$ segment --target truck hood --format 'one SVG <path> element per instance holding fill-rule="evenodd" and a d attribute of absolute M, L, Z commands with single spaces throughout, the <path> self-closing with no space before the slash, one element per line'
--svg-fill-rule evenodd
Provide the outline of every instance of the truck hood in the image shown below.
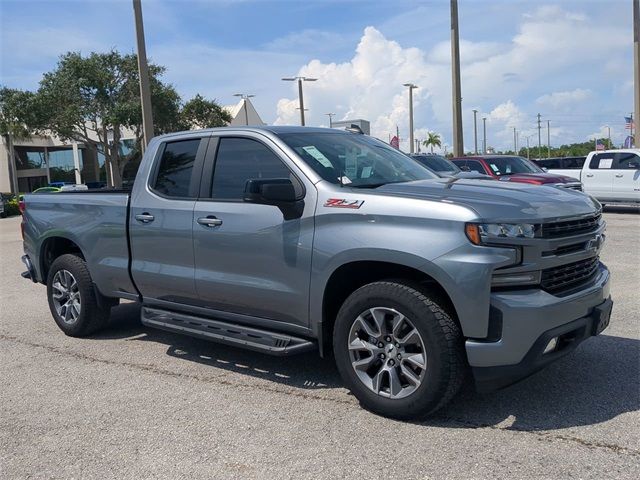
<path fill-rule="evenodd" d="M 554 221 L 564 218 L 593 214 L 601 210 L 600 204 L 593 198 L 581 192 L 558 187 L 531 185 L 522 183 L 464 179 L 442 179 L 388 184 L 374 189 L 375 193 L 456 204 L 470 208 L 478 214 L 480 220 L 505 222 L 520 221 L 527 221 L 535 223 Z"/>
<path fill-rule="evenodd" d="M 523 174 L 517 174 L 507 175 L 499 177 L 500 181 L 525 182 L 529 183 L 546 184 L 570 183 L 581 182 L 576 178 L 550 173 L 535 173 L 527 174 L 521 173 Z"/>

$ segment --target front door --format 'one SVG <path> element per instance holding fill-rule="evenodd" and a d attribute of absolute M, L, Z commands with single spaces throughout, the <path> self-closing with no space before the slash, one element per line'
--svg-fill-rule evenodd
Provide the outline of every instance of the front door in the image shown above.
<path fill-rule="evenodd" d="M 241 136 L 220 136 L 217 140 L 217 151 L 211 187 L 196 203 L 193 216 L 195 272 L 196 287 L 202 306 L 209 308 L 307 327 L 315 190 L 311 184 L 306 190 L 305 205 L 301 217 L 285 220 L 280 209 L 275 206 L 243 202 L 245 184 L 249 179 L 290 178 L 303 194 L 303 184 L 293 172 L 295 166 L 276 153 L 277 149 L 269 140 L 257 134 L 246 133 Z"/>
<path fill-rule="evenodd" d="M 614 159 L 612 153 L 606 153 L 594 154 L 589 163 L 587 168 L 583 170 L 582 181 L 584 191 L 600 200 L 610 199 L 612 195 L 614 174 L 612 168 Z"/>
<path fill-rule="evenodd" d="M 619 152 L 614 154 L 613 175 L 613 197 L 619 201 L 640 202 L 640 156 L 632 152 Z"/>

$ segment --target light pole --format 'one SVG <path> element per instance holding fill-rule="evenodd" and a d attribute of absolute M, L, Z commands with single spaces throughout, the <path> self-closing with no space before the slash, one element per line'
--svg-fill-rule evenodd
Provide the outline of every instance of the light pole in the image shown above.
<path fill-rule="evenodd" d="M 409 125 L 410 137 L 409 141 L 410 147 L 410 153 L 414 153 L 414 139 L 413 116 L 413 89 L 419 88 L 415 84 L 411 83 L 406 83 L 402 85 L 409 88 Z"/>
<path fill-rule="evenodd" d="M 460 57 L 459 36 L 458 13 L 458 5 L 457 0 L 451 0 L 450 4 L 451 20 L 451 47 L 452 69 L 452 96 L 453 118 L 453 154 L 457 157 L 464 155 L 463 142 L 462 111 L 461 113 L 462 103 L 460 77 Z"/>
<path fill-rule="evenodd" d="M 303 90 L 302 83 L 305 81 L 317 81 L 317 78 L 313 78 L 298 76 L 294 77 L 286 77 L 281 79 L 284 81 L 298 81 L 299 101 L 300 116 L 301 126 L 305 126 L 305 118 L 304 111 L 305 113 L 303 94 Z"/>
<path fill-rule="evenodd" d="M 332 117 L 335 116 L 335 113 L 326 113 L 328 114 L 324 114 L 327 115 L 329 118 L 329 128 L 332 128 Z"/>
<path fill-rule="evenodd" d="M 141 0 L 133 0 L 133 4 L 135 25 L 137 46 L 137 55 L 142 113 L 143 133 L 144 142 L 143 143 L 143 151 L 154 136 L 154 132 L 151 103 L 151 99 L 148 68 L 144 35 L 144 31 L 142 15 Z"/>
<path fill-rule="evenodd" d="M 606 127 L 608 130 L 608 149 L 611 149 L 611 131 L 610 126 L 607 125 Z"/>
<path fill-rule="evenodd" d="M 474 109 L 473 108 L 474 126 L 474 152 L 477 156 L 478 153 L 477 140 L 477 114 L 478 110 Z"/>
<path fill-rule="evenodd" d="M 245 125 L 247 126 L 249 125 L 248 112 L 247 102 L 248 98 L 252 98 L 256 95 L 251 94 L 237 93 L 232 96 L 241 97 L 243 100 L 243 108 L 245 115 Z"/>
<path fill-rule="evenodd" d="M 514 154 L 517 155 L 518 155 L 517 146 L 517 132 L 516 127 L 513 127 L 513 131 L 514 149 Z"/>
<path fill-rule="evenodd" d="M 527 159 L 530 160 L 530 147 L 529 140 L 530 138 L 535 136 L 535 134 L 530 135 L 526 136 L 527 146 Z"/>
<path fill-rule="evenodd" d="M 484 117 L 482 118 L 483 122 L 483 154 L 486 154 L 487 152 L 487 146 L 486 127 L 486 117 Z"/>

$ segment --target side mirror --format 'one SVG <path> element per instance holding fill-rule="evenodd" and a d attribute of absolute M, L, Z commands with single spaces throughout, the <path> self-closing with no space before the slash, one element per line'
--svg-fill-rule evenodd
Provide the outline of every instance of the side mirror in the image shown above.
<path fill-rule="evenodd" d="M 542 167 L 542 169 L 544 172 L 548 172 L 548 168 L 546 167 Z"/>
<path fill-rule="evenodd" d="M 250 179 L 245 183 L 244 201 L 250 203 L 269 205 L 277 206 L 283 214 L 285 220 L 289 220 L 300 217 L 304 208 L 304 203 L 303 199 L 298 197 L 294 184 L 290 179 Z"/>

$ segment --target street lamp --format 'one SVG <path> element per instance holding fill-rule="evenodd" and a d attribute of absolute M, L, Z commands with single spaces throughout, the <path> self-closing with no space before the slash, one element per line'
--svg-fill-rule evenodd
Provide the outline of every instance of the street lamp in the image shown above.
<path fill-rule="evenodd" d="M 410 149 L 410 153 L 414 153 L 414 138 L 413 115 L 413 95 L 412 90 L 418 88 L 418 86 L 412 83 L 406 83 L 402 85 L 409 88 L 409 123 L 410 137 L 409 141 Z"/>
<path fill-rule="evenodd" d="M 526 136 L 527 146 L 527 159 L 530 160 L 530 146 L 529 139 L 535 136 L 535 134 L 530 135 Z"/>
<path fill-rule="evenodd" d="M 247 126 L 249 125 L 248 112 L 247 102 L 248 98 L 251 98 L 256 96 L 252 94 L 236 93 L 232 96 L 241 97 L 243 100 L 243 107 L 245 115 L 245 125 Z"/>
<path fill-rule="evenodd" d="M 487 152 L 487 148 L 486 129 L 486 117 L 484 117 L 482 118 L 483 122 L 483 154 L 486 154 Z"/>
<path fill-rule="evenodd" d="M 335 116 L 335 113 L 326 113 L 325 116 L 326 114 L 329 118 L 329 127 L 332 128 L 332 117 Z"/>
<path fill-rule="evenodd" d="M 610 126 L 606 125 L 606 127 L 608 130 L 608 149 L 611 149 L 611 131 Z"/>
<path fill-rule="evenodd" d="M 294 77 L 286 77 L 281 79 L 284 81 L 298 81 L 299 99 L 299 104 L 301 124 L 303 127 L 305 124 L 305 118 L 304 114 L 305 110 L 304 108 L 303 91 L 302 83 L 305 81 L 317 81 L 317 78 L 313 78 L 298 76 Z"/>
<path fill-rule="evenodd" d="M 477 114 L 478 110 L 474 109 L 473 108 L 474 126 L 474 152 L 477 156 L 478 153 L 477 142 Z"/>

